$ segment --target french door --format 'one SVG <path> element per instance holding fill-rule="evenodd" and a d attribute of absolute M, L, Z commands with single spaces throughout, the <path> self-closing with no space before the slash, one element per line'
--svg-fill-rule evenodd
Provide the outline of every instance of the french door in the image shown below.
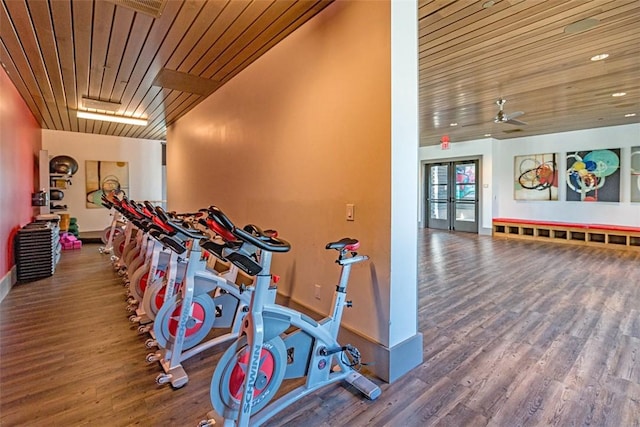
<path fill-rule="evenodd" d="M 478 160 L 469 160 L 467 161 L 443 162 L 426 164 L 426 221 L 427 227 L 477 233 L 478 229 L 478 184 L 476 178 L 478 174 Z"/>

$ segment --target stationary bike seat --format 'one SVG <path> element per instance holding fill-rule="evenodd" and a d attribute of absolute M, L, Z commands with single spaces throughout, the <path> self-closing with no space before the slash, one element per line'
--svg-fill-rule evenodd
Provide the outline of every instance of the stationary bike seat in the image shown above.
<path fill-rule="evenodd" d="M 335 249 L 340 251 L 344 249 L 350 251 L 354 251 L 358 249 L 361 243 L 356 239 L 350 238 L 343 238 L 338 241 L 331 242 L 326 245 L 326 249 Z"/>

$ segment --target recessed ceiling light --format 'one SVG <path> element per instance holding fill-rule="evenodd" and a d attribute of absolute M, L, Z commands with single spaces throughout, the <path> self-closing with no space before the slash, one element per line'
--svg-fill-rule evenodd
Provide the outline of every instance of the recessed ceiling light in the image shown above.
<path fill-rule="evenodd" d="M 635 117 L 636 115 L 636 113 L 629 113 L 625 114 L 625 117 Z"/>
<path fill-rule="evenodd" d="M 450 124 L 451 127 L 456 126 L 459 124 L 455 122 L 451 123 Z"/>
<path fill-rule="evenodd" d="M 598 61 L 603 60 L 609 57 L 609 54 L 605 53 L 604 53 L 593 56 L 593 57 L 590 58 L 591 61 Z"/>
<path fill-rule="evenodd" d="M 617 92 L 612 94 L 613 97 L 621 97 L 626 95 L 626 92 Z"/>

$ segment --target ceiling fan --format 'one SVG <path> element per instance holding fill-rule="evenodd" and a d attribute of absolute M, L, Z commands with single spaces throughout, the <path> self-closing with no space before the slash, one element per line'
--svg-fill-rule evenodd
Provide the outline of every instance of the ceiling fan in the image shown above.
<path fill-rule="evenodd" d="M 514 120 L 519 117 L 525 114 L 521 111 L 514 112 L 510 114 L 506 114 L 503 110 L 506 100 L 502 98 L 495 102 L 499 106 L 499 110 L 494 120 L 495 123 L 506 123 L 516 125 L 526 125 L 527 123 L 518 120 Z"/>

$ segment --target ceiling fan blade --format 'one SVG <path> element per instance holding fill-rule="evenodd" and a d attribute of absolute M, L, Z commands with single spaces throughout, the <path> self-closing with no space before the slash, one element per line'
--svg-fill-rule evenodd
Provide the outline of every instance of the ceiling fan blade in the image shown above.
<path fill-rule="evenodd" d="M 506 123 L 516 125 L 527 125 L 527 123 L 517 120 L 511 118 L 503 122 Z"/>
<path fill-rule="evenodd" d="M 509 120 L 514 119 L 523 115 L 524 115 L 524 112 L 520 111 L 517 111 L 506 115 L 507 120 Z"/>

